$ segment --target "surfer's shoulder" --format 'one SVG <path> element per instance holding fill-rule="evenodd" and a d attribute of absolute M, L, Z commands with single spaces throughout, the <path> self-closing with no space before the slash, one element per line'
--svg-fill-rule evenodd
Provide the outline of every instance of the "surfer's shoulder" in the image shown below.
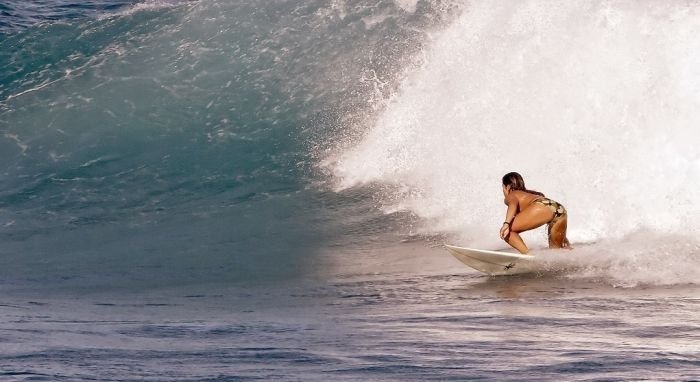
<path fill-rule="evenodd" d="M 518 194 L 521 191 L 515 191 L 508 193 L 505 197 L 504 202 L 505 204 L 518 203 L 520 202 L 520 198 Z"/>

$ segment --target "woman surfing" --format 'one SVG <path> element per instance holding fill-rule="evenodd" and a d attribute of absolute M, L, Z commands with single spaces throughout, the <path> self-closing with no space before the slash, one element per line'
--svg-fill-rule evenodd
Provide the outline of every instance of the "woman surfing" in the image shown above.
<path fill-rule="evenodd" d="M 519 233 L 548 224 L 548 234 L 549 248 L 571 248 L 566 236 L 567 224 L 567 212 L 563 205 L 546 197 L 542 193 L 527 189 L 521 175 L 516 172 L 510 172 L 502 177 L 502 185 L 504 197 L 504 203 L 508 206 L 505 220 L 500 230 L 500 235 L 503 240 L 523 254 L 527 254 L 529 250 Z"/>

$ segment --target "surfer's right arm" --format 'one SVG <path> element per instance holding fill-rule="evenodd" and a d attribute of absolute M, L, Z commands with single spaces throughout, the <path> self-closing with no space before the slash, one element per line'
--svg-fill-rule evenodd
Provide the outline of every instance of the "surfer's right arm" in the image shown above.
<path fill-rule="evenodd" d="M 506 217 L 502 225 L 500 232 L 502 240 L 506 238 L 510 232 L 512 223 L 516 215 L 519 202 L 517 198 L 513 193 L 509 193 L 506 197 L 505 201 L 508 206 Z"/>

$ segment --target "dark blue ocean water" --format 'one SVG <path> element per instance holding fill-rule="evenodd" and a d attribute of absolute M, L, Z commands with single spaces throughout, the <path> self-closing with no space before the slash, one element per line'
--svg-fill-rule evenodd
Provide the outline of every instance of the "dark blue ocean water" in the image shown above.
<path fill-rule="evenodd" d="M 700 380 L 700 289 L 690 276 L 697 267 L 698 243 L 652 231 L 617 240 L 614 249 L 590 243 L 577 257 L 577 271 L 492 279 L 464 267 L 439 246 L 455 235 L 410 207 L 419 195 L 407 186 L 373 181 L 358 187 L 340 187 L 328 159 L 363 140 L 399 94 L 407 73 L 420 71 L 437 36 L 475 8 L 453 1 L 252 1 L 242 2 L 214 1 L 3 1 L 0 7 L 0 378 L 10 380 L 74 381 L 79 380 L 547 380 Z M 644 255 L 673 259 L 663 273 Z M 544 15 L 513 6 L 525 20 L 547 20 Z M 398 188 L 404 208 L 386 208 Z M 652 249 L 640 237 L 661 237 Z M 401 168 L 381 174 L 398 180 Z M 616 257 L 631 242 L 634 253 Z M 406 125 L 419 118 L 407 111 Z M 405 136 L 381 137 L 400 143 Z M 477 44 L 489 36 L 470 36 Z M 445 82 L 461 81 L 446 74 Z"/>
<path fill-rule="evenodd" d="M 5 33 L 10 34 L 39 23 L 64 22 L 79 19 L 85 17 L 93 17 L 120 10 L 139 2 L 135 0 L 121 1 L 91 0 L 83 1 L 39 0 L 35 1 L 5 0 L 0 6 L 0 33 Z"/>

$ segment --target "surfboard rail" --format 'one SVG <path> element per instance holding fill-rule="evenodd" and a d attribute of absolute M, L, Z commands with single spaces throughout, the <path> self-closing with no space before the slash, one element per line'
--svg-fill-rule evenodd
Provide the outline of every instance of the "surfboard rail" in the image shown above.
<path fill-rule="evenodd" d="M 464 264 L 474 269 L 492 276 L 522 274 L 536 271 L 535 263 L 533 262 L 534 256 L 490 250 L 470 248 L 444 244 L 447 250 L 458 260 Z"/>

